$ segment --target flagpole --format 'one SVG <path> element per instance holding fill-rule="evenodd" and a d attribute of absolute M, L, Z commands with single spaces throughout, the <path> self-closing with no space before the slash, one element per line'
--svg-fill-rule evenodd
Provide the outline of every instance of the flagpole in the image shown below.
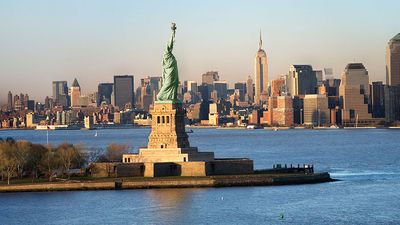
<path fill-rule="evenodd" d="M 49 144 L 49 131 L 48 133 L 49 128 L 48 126 L 46 130 L 47 134 L 46 133 L 47 141 L 47 147 Z"/>

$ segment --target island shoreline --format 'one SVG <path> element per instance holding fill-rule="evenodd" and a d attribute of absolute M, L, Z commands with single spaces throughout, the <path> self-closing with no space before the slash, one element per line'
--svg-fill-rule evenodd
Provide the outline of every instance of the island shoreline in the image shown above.
<path fill-rule="evenodd" d="M 143 178 L 108 178 L 108 180 L 72 182 L 52 182 L 36 183 L 22 184 L 0 185 L 0 193 L 11 192 L 42 192 L 65 191 L 108 190 L 148 189 L 177 188 L 207 188 L 230 187 L 261 186 L 273 186 L 290 185 L 313 184 L 337 181 L 336 179 L 332 179 L 328 172 L 323 173 L 303 174 L 281 174 L 277 175 L 265 174 L 231 175 L 210 176 L 200 177 L 165 177 Z"/>

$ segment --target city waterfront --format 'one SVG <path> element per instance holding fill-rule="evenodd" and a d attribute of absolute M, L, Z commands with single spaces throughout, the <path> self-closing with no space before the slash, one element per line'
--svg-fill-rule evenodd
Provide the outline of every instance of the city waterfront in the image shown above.
<path fill-rule="evenodd" d="M 382 224 L 398 224 L 400 220 L 400 193 L 399 130 L 395 129 L 341 129 L 319 130 L 245 130 L 195 129 L 190 135 L 190 143 L 202 150 L 214 151 L 216 157 L 248 157 L 254 159 L 256 169 L 269 168 L 275 163 L 298 164 L 308 163 L 315 165 L 316 171 L 326 171 L 331 173 L 332 177 L 342 181 L 322 184 L 264 187 L 212 188 L 198 189 L 166 189 L 144 190 L 57 192 L 33 193 L 0 193 L 0 215 L 2 224 L 186 224 L 264 224 L 284 223 L 301 224 L 342 224 L 346 223 L 359 224 L 375 223 Z M 133 152 L 146 145 L 150 128 L 135 129 L 84 131 L 74 130 L 48 131 L 49 144 L 65 143 L 84 144 L 87 148 L 104 148 L 112 142 L 130 145 Z M 11 137 L 46 144 L 47 140 L 47 131 L 20 130 L 2 130 L 0 134 L 2 138 Z"/>

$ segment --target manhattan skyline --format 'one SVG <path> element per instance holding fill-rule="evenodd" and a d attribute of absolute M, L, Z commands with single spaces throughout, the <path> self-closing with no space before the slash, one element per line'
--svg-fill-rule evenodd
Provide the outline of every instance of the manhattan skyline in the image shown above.
<path fill-rule="evenodd" d="M 29 93 L 34 100 L 43 101 L 44 96 L 51 96 L 51 81 L 56 80 L 66 80 L 70 85 L 76 76 L 84 94 L 95 91 L 99 82 L 112 82 L 113 76 L 119 74 L 131 74 L 135 76 L 135 87 L 144 76 L 160 76 L 161 52 L 165 44 L 163 37 L 169 32 L 163 27 L 173 21 L 180 24 L 177 40 L 176 56 L 179 62 L 181 80 L 191 80 L 200 81 L 202 73 L 212 70 L 219 71 L 220 77 L 230 83 L 246 80 L 249 75 L 254 79 L 254 57 L 258 49 L 258 41 L 260 28 L 263 36 L 263 47 L 268 57 L 269 81 L 289 72 L 290 64 L 310 64 L 316 69 L 333 68 L 335 77 L 339 78 L 348 62 L 363 62 L 369 72 L 371 81 L 380 80 L 385 82 L 385 48 L 388 40 L 398 33 L 400 26 L 397 22 L 396 10 L 400 5 L 397 1 L 361 1 L 337 1 L 330 3 L 315 1 L 285 1 L 278 3 L 271 1 L 252 1 L 244 3 L 223 1 L 216 3 L 209 1 L 199 3 L 190 1 L 176 5 L 177 1 L 141 3 L 122 1 L 113 4 L 101 1 L 86 1 L 54 2 L 48 1 L 17 3 L 10 1 L 0 3 L 0 26 L 4 27 L 0 40 L 0 75 L 2 79 L 0 86 L 0 102 L 4 102 L 8 91 Z"/>

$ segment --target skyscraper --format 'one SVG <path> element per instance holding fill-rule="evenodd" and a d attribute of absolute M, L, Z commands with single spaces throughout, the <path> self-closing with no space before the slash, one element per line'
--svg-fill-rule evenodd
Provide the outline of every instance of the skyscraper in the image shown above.
<path fill-rule="evenodd" d="M 148 111 L 149 111 L 150 106 L 153 102 L 153 91 L 150 82 L 146 82 L 139 88 L 141 88 L 140 92 L 140 96 L 136 96 L 137 102 L 140 102 L 140 108 L 145 110 Z"/>
<path fill-rule="evenodd" d="M 81 95 L 81 89 L 79 84 L 76 78 L 75 78 L 71 87 L 70 86 L 71 103 L 71 107 L 78 107 L 79 105 L 79 98 Z"/>
<path fill-rule="evenodd" d="M 202 120 L 206 120 L 208 119 L 209 111 L 209 97 L 210 99 L 209 85 L 205 84 L 201 84 L 203 85 L 198 86 L 198 90 L 201 96 L 202 100 L 200 105 L 199 114 L 199 119 Z"/>
<path fill-rule="evenodd" d="M 15 95 L 14 98 L 14 109 L 17 111 L 19 111 L 23 109 L 23 105 L 22 103 L 23 101 L 21 100 L 21 96 L 17 95 Z"/>
<path fill-rule="evenodd" d="M 247 99 L 246 100 L 251 103 L 255 102 L 254 101 L 254 87 L 253 80 L 249 74 L 247 81 L 246 82 L 246 95 Z"/>
<path fill-rule="evenodd" d="M 117 75 L 115 76 L 114 77 L 114 91 L 115 105 L 119 107 L 120 110 L 125 108 L 126 104 L 130 104 L 133 109 L 134 103 L 134 76 L 132 75 Z"/>
<path fill-rule="evenodd" d="M 263 114 L 262 123 L 274 126 L 278 125 L 281 126 L 287 126 L 289 127 L 293 125 L 293 99 L 289 96 L 271 96 L 268 100 L 268 110 L 263 112 Z"/>
<path fill-rule="evenodd" d="M 59 105 L 67 107 L 68 105 L 68 90 L 67 81 L 53 81 L 53 99 L 57 105 Z"/>
<path fill-rule="evenodd" d="M 257 104 L 261 104 L 261 95 L 263 92 L 267 92 L 268 80 L 268 73 L 267 56 L 265 52 L 262 48 L 262 42 L 261 31 L 260 33 L 259 48 L 256 54 L 255 59 L 255 88 L 254 103 Z"/>
<path fill-rule="evenodd" d="M 12 110 L 14 105 L 13 102 L 13 97 L 11 91 L 8 92 L 7 104 L 7 108 L 8 110 Z"/>
<path fill-rule="evenodd" d="M 239 90 L 239 97 L 240 101 L 245 101 L 246 89 L 246 82 L 237 82 L 234 84 L 234 88 L 237 90 Z"/>
<path fill-rule="evenodd" d="M 155 90 L 156 94 L 155 94 L 156 96 L 161 88 L 162 78 L 160 77 L 150 77 L 150 84 L 154 92 Z"/>
<path fill-rule="evenodd" d="M 219 76 L 217 71 L 210 71 L 206 72 L 206 73 L 202 75 L 202 84 L 205 84 L 212 85 L 214 81 L 219 81 Z"/>
<path fill-rule="evenodd" d="M 26 93 L 23 99 L 24 105 L 26 107 L 28 103 L 29 99 L 29 95 L 27 94 Z"/>
<path fill-rule="evenodd" d="M 288 89 L 288 91 L 292 96 L 310 94 L 316 94 L 317 82 L 316 74 L 311 65 L 291 65 L 289 70 L 289 74 L 287 78 L 286 84 Z"/>
<path fill-rule="evenodd" d="M 400 85 L 400 33 L 399 33 L 390 40 L 387 45 L 386 52 L 386 84 L 391 86 L 395 86 Z"/>
<path fill-rule="evenodd" d="M 190 92 L 196 93 L 198 92 L 197 83 L 198 82 L 192 81 L 187 81 L 187 91 Z"/>
<path fill-rule="evenodd" d="M 333 79 L 326 79 L 324 83 L 325 83 L 325 86 L 328 96 L 339 96 L 339 88 L 341 81 L 340 79 L 335 79 L 331 78 Z"/>
<path fill-rule="evenodd" d="M 198 92 L 200 93 L 202 101 L 207 102 L 208 102 L 208 101 L 210 97 L 208 87 L 209 86 L 205 84 L 201 84 L 203 85 L 198 86 Z"/>
<path fill-rule="evenodd" d="M 218 99 L 226 99 L 227 97 L 227 93 L 228 85 L 226 81 L 215 81 L 214 84 L 214 90 L 217 91 L 217 95 Z"/>
<path fill-rule="evenodd" d="M 111 101 L 113 89 L 114 84 L 112 83 L 101 83 L 98 85 L 97 100 L 97 104 L 98 106 L 101 105 L 102 102 L 104 102 L 107 104 L 111 104 Z"/>
<path fill-rule="evenodd" d="M 323 77 L 323 73 L 322 70 L 315 70 L 316 80 L 317 78 L 317 83 L 318 85 L 323 84 L 323 79 L 324 81 Z"/>
<path fill-rule="evenodd" d="M 386 50 L 386 84 L 384 88 L 385 98 L 385 122 L 390 123 L 400 120 L 400 32 L 388 42 Z"/>
<path fill-rule="evenodd" d="M 369 97 L 369 77 L 368 72 L 362 63 L 349 63 L 342 74 L 342 78 L 339 89 L 339 94 L 341 99 L 342 107 L 342 122 L 356 122 L 356 120 L 366 120 L 371 119 L 371 115 L 368 111 Z"/>
<path fill-rule="evenodd" d="M 210 99 L 211 97 L 211 92 L 215 91 L 214 90 L 214 85 L 212 84 L 216 81 L 219 81 L 219 75 L 217 71 L 209 71 L 204 74 L 202 74 L 202 85 L 207 85 L 208 87 L 208 93 Z"/>
<path fill-rule="evenodd" d="M 285 81 L 285 76 L 282 76 L 277 79 L 271 81 L 271 95 L 272 97 L 281 96 L 286 93 L 285 88 L 286 90 Z"/>
<path fill-rule="evenodd" d="M 44 105 L 45 109 L 49 109 L 52 108 L 51 104 L 50 103 L 50 99 L 47 95 L 45 98 L 45 104 Z"/>
<path fill-rule="evenodd" d="M 372 82 L 371 88 L 370 91 L 371 95 L 372 115 L 375 118 L 381 118 L 385 117 L 384 92 L 384 86 L 382 82 Z"/>
<path fill-rule="evenodd" d="M 385 122 L 387 123 L 391 123 L 396 121 L 400 121 L 400 85 L 396 86 L 393 86 L 385 85 L 384 90 L 385 98 L 384 96 L 385 108 Z"/>
<path fill-rule="evenodd" d="M 324 68 L 325 79 L 327 80 L 328 79 L 334 79 L 333 73 L 333 69 L 331 68 Z"/>
<path fill-rule="evenodd" d="M 324 125 L 330 123 L 330 113 L 328 107 L 328 99 L 326 95 L 314 94 L 310 94 L 312 95 L 305 95 L 304 100 L 304 124 L 309 125 L 317 126 Z"/>

